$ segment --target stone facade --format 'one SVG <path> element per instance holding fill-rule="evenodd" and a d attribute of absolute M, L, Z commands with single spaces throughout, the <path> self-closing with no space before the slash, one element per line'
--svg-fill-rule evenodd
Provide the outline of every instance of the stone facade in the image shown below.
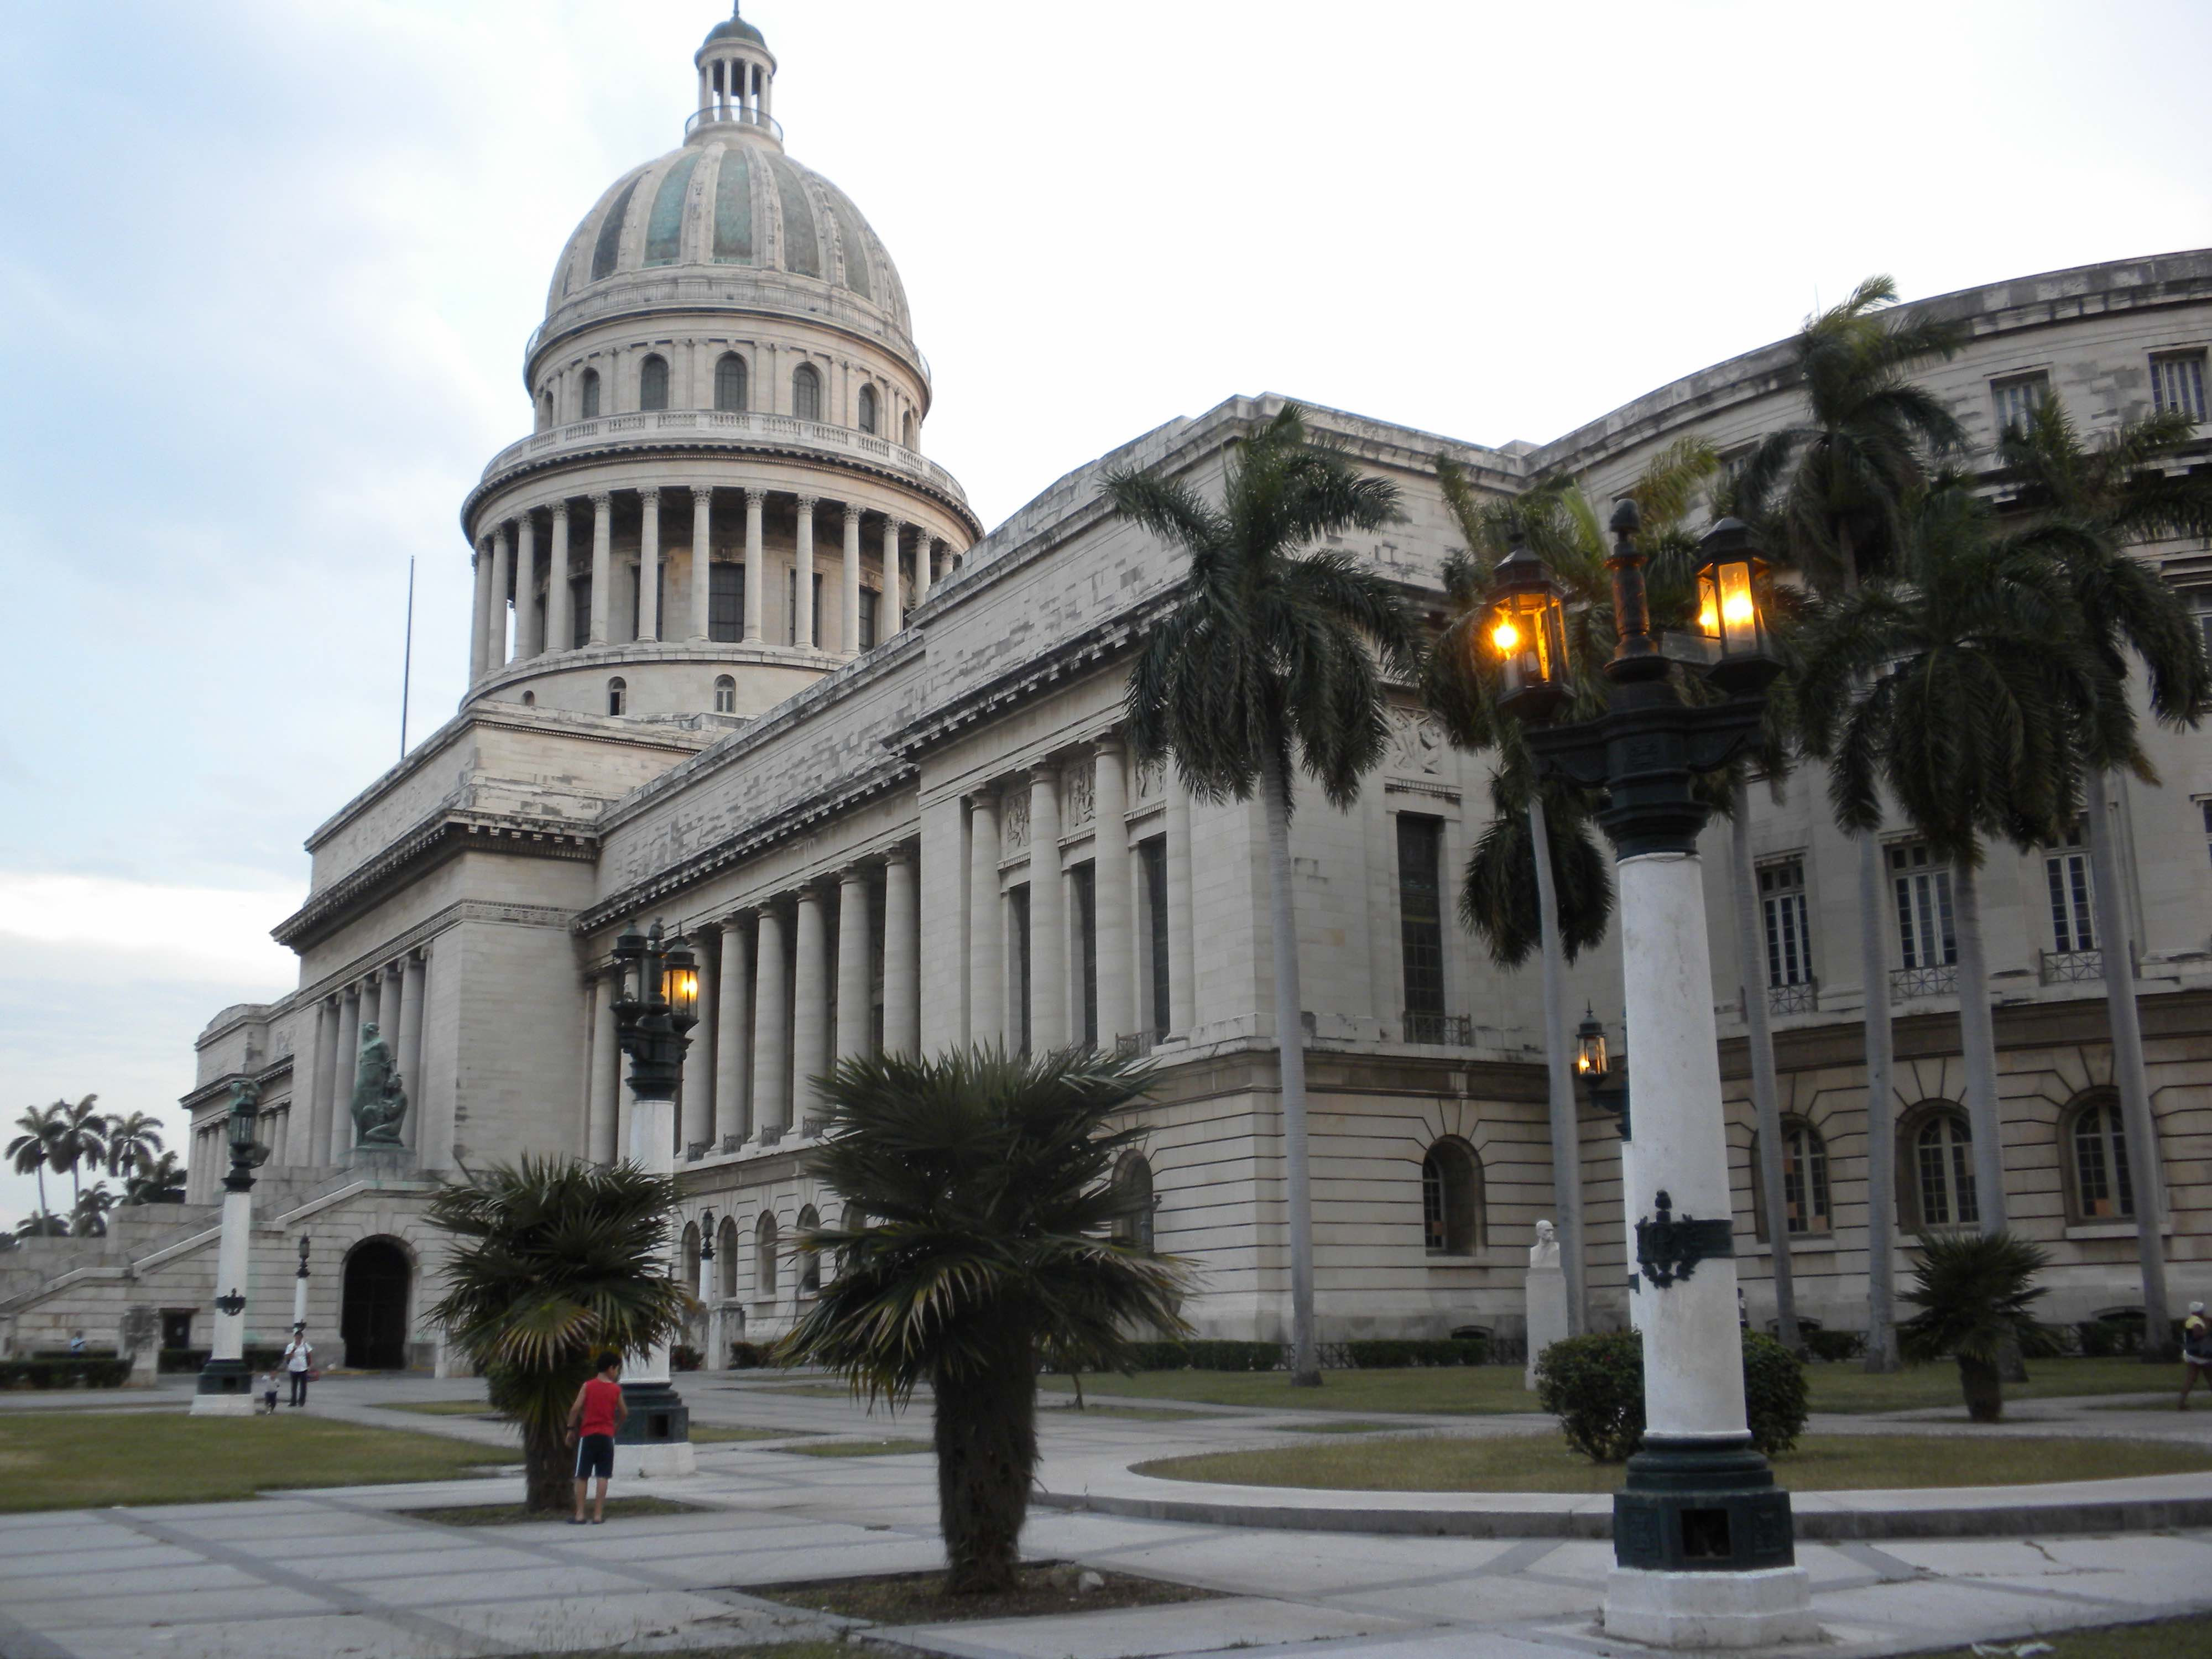
<path fill-rule="evenodd" d="M 471 689 L 456 716 L 311 835 L 311 896 L 276 933 L 301 954 L 301 987 L 280 1003 L 226 1009 L 201 1037 L 190 1204 L 91 1242 L 41 1241 L 0 1266 L 0 1331 L 27 1347 L 141 1303 L 205 1309 L 228 1082 L 257 1078 L 275 1157 L 257 1193 L 254 1337 L 289 1310 L 292 1240 L 314 1238 L 313 1323 L 339 1334 L 349 1253 L 389 1237 L 411 1263 L 410 1358 L 428 1363 L 437 1246 L 421 1220 L 432 1184 L 525 1152 L 609 1158 L 629 1143 L 629 1103 L 612 1039 L 608 948 L 624 926 L 659 918 L 700 951 L 702 1012 L 674 1116 L 688 1228 L 718 1242 L 701 1282 L 717 1350 L 787 1329 L 806 1294 L 792 1237 L 842 1206 L 810 1172 L 812 1075 L 847 1052 L 1090 1040 L 1149 1054 L 1158 1087 L 1144 1113 L 1156 1243 L 1199 1264 L 1192 1318 L 1209 1334 L 1274 1339 L 1287 1328 L 1288 1268 L 1261 824 L 1255 807 L 1192 800 L 1170 771 L 1135 765 L 1119 734 L 1129 652 L 1181 580 L 1176 555 L 1107 511 L 1097 489 L 1109 467 L 1158 466 L 1208 487 L 1237 435 L 1280 400 L 1240 398 L 1158 428 L 1066 477 L 980 539 L 956 483 L 915 449 L 930 389 L 889 258 L 843 198 L 810 173 L 778 171 L 764 46 L 732 69 L 726 35 L 702 51 L 702 109 L 684 149 L 625 178 L 579 227 L 526 364 L 539 429 L 496 458 L 463 510 L 479 572 Z M 1528 1248 L 1553 1192 L 1536 975 L 1498 971 L 1449 915 L 1457 876 L 1490 815 L 1487 762 L 1456 753 L 1405 696 L 1385 763 L 1345 813 L 1302 789 L 1292 836 L 1310 1069 L 1319 1311 L 1323 1338 L 1518 1328 Z M 2079 1318 L 2133 1303 L 2132 1218 L 2083 1186 L 2079 1115 L 2108 1079 L 2100 964 L 2051 901 L 2051 850 L 1992 853 L 1984 883 L 2014 1223 L 2054 1252 L 2053 1313 Z M 1747 975 L 1775 1011 L 1784 1111 L 1818 1136 L 1799 1152 L 1807 1228 L 1793 1244 L 1802 1310 L 1828 1325 L 1863 1324 L 1867 1159 L 1897 1156 L 1913 1188 L 1922 1149 L 1866 1146 L 1852 854 L 1809 775 L 1756 806 L 1753 840 L 1804 950 Z M 2162 786 L 2123 780 L 2117 801 L 2166 1193 L 2175 1294 L 2202 1294 L 2212 1273 L 2211 758 L 2201 737 L 2147 732 Z M 2149 406 L 2151 360 L 2212 341 L 2212 252 L 2028 277 L 1922 303 L 1970 325 L 1972 344 L 1925 376 L 1986 447 L 2002 390 L 2039 373 L 2087 429 Z M 1337 544 L 1433 609 L 1458 531 L 1437 485 L 1439 453 L 1492 495 L 1571 471 L 1601 501 L 1657 447 L 1694 432 L 1731 451 L 1795 414 L 1779 345 L 1687 377 L 1547 447 L 1489 449 L 1329 410 L 1314 424 L 1405 495 L 1403 521 Z M 1738 1229 L 1753 1317 L 1767 1305 L 1723 829 L 1704 849 Z M 1954 987 L 1901 961 L 1892 982 L 1902 1137 L 1960 1097 Z M 698 149 L 750 156 L 759 225 L 815 208 L 815 270 L 764 231 L 752 265 L 716 265 L 711 206 L 660 187 Z M 345 1112 L 360 1024 L 374 1017 L 392 1033 L 411 1103 L 403 1167 L 362 1164 Z M 1442 1008 L 1408 1008 L 1400 820 L 1428 823 L 1445 893 Z M 1581 1133 L 1590 1284 L 1601 1322 L 1626 1316 L 1618 1139 L 1592 1111 Z M 1442 1144 L 1472 1161 L 1474 1211 L 1431 1240 L 1423 1159 Z M 1608 945 L 1570 976 L 1624 1055 L 1617 951 Z M 718 410 L 715 366 L 740 346 L 765 403 Z M 2193 544 L 2143 550 L 2178 584 L 2212 590 L 2212 556 Z M 823 580 L 821 645 L 794 637 L 801 557 Z M 668 407 L 641 410 L 642 359 L 659 356 Z M 787 406 L 801 363 L 817 374 L 812 419 Z M 700 548 L 744 569 L 715 587 Z M 733 640 L 707 626 L 720 591 Z M 867 295 L 840 261 L 866 253 Z"/>

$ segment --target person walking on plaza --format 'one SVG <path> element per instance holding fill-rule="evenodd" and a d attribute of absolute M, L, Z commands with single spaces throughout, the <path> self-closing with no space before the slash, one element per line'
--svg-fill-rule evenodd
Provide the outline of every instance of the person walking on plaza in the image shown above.
<path fill-rule="evenodd" d="M 290 1395 L 289 1405 L 293 1407 L 302 1407 L 307 1404 L 307 1387 L 311 1377 L 313 1348 L 307 1335 L 304 1322 L 294 1326 L 292 1336 L 283 1354 L 283 1362 L 290 1379 Z"/>
<path fill-rule="evenodd" d="M 2185 1379 L 2178 1408 L 2187 1411 L 2190 1394 L 2201 1378 L 2212 1389 L 2212 1322 L 2208 1322 L 2203 1301 L 2191 1302 L 2188 1313 L 2182 1324 L 2181 1340 Z"/>
<path fill-rule="evenodd" d="M 256 1389 L 259 1402 L 255 1414 L 275 1415 L 278 1409 L 277 1397 L 279 1386 L 276 1371 L 271 1369 L 263 1371 L 257 1381 Z"/>
<path fill-rule="evenodd" d="M 620 1355 L 608 1351 L 597 1356 L 595 1374 L 581 1386 L 568 1415 L 568 1438 L 576 1448 L 574 1468 L 574 1513 L 569 1524 L 586 1524 L 586 1487 L 594 1475 L 599 1482 L 590 1523 L 602 1524 L 607 1489 L 612 1472 L 615 1435 L 628 1413 L 618 1382 L 622 1365 Z"/>

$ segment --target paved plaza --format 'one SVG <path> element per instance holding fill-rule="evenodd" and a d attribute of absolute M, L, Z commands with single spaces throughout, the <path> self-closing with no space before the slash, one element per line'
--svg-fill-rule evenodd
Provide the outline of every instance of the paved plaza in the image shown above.
<path fill-rule="evenodd" d="M 830 1384 L 716 1376 L 680 1379 L 699 1423 L 790 1431 L 794 1438 L 702 1446 L 694 1479 L 622 1484 L 617 1495 L 653 1492 L 701 1505 L 701 1513 L 611 1520 L 602 1528 L 452 1528 L 398 1511 L 514 1499 L 515 1477 L 298 1492 L 246 1503 L 0 1516 L 0 1659 L 429 1659 L 618 1645 L 641 1653 L 836 1633 L 842 1621 L 774 1606 L 753 1592 L 780 1583 L 925 1570 L 941 1564 L 929 1456 L 804 1457 L 775 1448 L 830 1437 L 927 1437 L 926 1416 L 866 1416 Z M 1199 1584 L 1220 1598 L 1173 1606 L 870 1632 L 951 1659 L 1098 1659 L 1225 1652 L 1528 1658 L 1638 1652 L 1596 1631 L 1610 1546 L 1575 1537 L 1465 1538 L 1272 1529 L 1040 1507 L 1024 1535 L 1027 1554 Z M 1845 1659 L 2212 1609 L 2212 1528 L 2038 1537 L 1802 1544 L 1827 1642 L 1807 1650 Z M 1042 1486 L 1064 1503 L 1152 1455 L 1285 1441 L 1285 1425 L 1313 1418 L 1211 1407 L 1188 1419 L 1046 1413 Z M 480 1440 L 490 1462 L 512 1455 L 513 1438 L 495 1422 L 389 1411 L 401 1402 L 471 1397 L 471 1382 L 397 1378 L 332 1381 L 319 1388 L 312 1412 Z M 2033 1403 L 2007 1428 L 2030 1456 L 2037 1433 L 2171 1434 L 2212 1439 L 2212 1416 Z M 36 1433 L 39 1410 L 112 1407 L 123 1396 L 0 1401 L 0 1442 Z M 1545 1419 L 1404 1419 L 1405 1426 L 1467 1433 L 1549 1432 Z M 1820 1429 L 1949 1427 L 1944 1413 L 1819 1421 Z M 181 1410 L 186 1395 L 166 1387 L 146 1408 Z"/>

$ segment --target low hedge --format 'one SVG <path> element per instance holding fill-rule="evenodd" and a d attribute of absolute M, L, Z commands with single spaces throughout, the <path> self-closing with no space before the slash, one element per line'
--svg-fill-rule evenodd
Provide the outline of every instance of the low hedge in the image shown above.
<path fill-rule="evenodd" d="M 2074 1327 L 2075 1347 L 2085 1358 L 2130 1357 L 2142 1354 L 2147 1322 L 2139 1312 L 2131 1316 L 2124 1315 L 2081 1321 Z M 2178 1349 L 2180 1344 L 2182 1321 L 2170 1320 L 2171 1342 Z"/>
<path fill-rule="evenodd" d="M 1801 1338 L 1812 1358 L 1817 1360 L 1833 1363 L 1846 1362 L 1862 1358 L 1865 1352 L 1866 1337 L 1863 1333 L 1847 1330 L 1801 1328 Z"/>
<path fill-rule="evenodd" d="M 692 1372 L 701 1370 L 705 1364 L 705 1357 L 702 1351 L 688 1345 L 676 1345 L 672 1347 L 670 1354 L 670 1364 L 672 1372 Z"/>
<path fill-rule="evenodd" d="M 1232 1372 L 1267 1372 L 1281 1368 L 1283 1347 L 1278 1343 L 1213 1340 L 1146 1341 L 1130 1345 L 1128 1368 L 1140 1372 L 1191 1370 Z"/>
<path fill-rule="evenodd" d="M 0 1389 L 53 1389 L 79 1388 L 115 1389 L 123 1386 L 132 1370 L 131 1360 L 117 1358 L 40 1358 L 0 1361 Z"/>
<path fill-rule="evenodd" d="M 83 1358 L 112 1358 L 119 1357 L 118 1349 L 112 1346 L 100 1346 L 88 1345 L 82 1353 L 72 1353 L 67 1347 L 57 1348 L 33 1349 L 27 1358 L 39 1360 Z"/>
<path fill-rule="evenodd" d="M 1344 1345 L 1352 1366 L 1360 1369 L 1386 1369 L 1480 1365 L 1488 1362 L 1487 1340 L 1449 1339 L 1445 1340 L 1373 1340 L 1349 1341 Z"/>
<path fill-rule="evenodd" d="M 197 1373 L 211 1358 L 211 1347 L 163 1348 L 158 1352 L 156 1370 L 163 1374 Z M 243 1360 L 249 1370 L 258 1370 L 283 1369 L 283 1348 L 282 1345 L 247 1345 L 243 1351 Z"/>
<path fill-rule="evenodd" d="M 747 1370 L 768 1367 L 775 1364 L 772 1346 L 737 1340 L 731 1344 L 729 1366 L 734 1370 Z"/>
<path fill-rule="evenodd" d="M 1641 1334 L 1628 1331 L 1585 1335 L 1554 1343 L 1543 1350 L 1535 1367 L 1540 1405 L 1559 1418 L 1570 1447 L 1599 1462 L 1623 1462 L 1640 1447 L 1645 1429 Z M 1747 1331 L 1742 1337 L 1744 1383 L 1748 1428 L 1757 1449 L 1770 1458 L 1790 1449 L 1802 1431 L 1809 1412 L 1803 1364 L 1774 1339 Z"/>

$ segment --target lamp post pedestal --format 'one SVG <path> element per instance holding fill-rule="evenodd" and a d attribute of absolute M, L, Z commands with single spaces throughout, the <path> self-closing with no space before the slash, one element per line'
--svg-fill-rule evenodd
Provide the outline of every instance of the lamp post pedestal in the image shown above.
<path fill-rule="evenodd" d="M 626 1359 L 622 1389 L 628 1414 L 616 1437 L 617 1462 L 623 1474 L 646 1479 L 682 1478 L 696 1474 L 696 1456 L 689 1436 L 689 1410 L 672 1382 L 671 1345 L 665 1341 Z M 672 1099 L 650 1100 L 633 1096 L 630 1112 L 632 1160 L 652 1174 L 673 1174 L 674 1104 Z"/>
<path fill-rule="evenodd" d="M 243 1360 L 246 1290 L 248 1282 L 252 1202 L 250 1175 L 241 1179 L 234 1168 L 227 1182 L 222 1208 L 216 1280 L 216 1310 L 210 1357 L 199 1373 L 190 1413 L 198 1416 L 236 1416 L 252 1413 L 252 1373 Z"/>

